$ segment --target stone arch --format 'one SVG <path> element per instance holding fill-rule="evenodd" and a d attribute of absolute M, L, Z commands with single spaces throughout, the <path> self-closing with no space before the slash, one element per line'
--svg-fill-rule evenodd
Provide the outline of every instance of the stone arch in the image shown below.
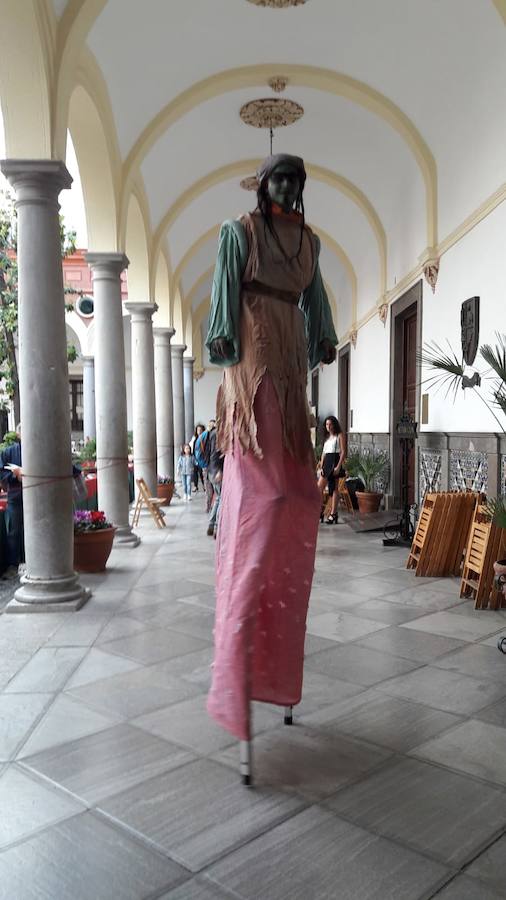
<path fill-rule="evenodd" d="M 162 327 L 171 326 L 171 311 L 169 281 L 169 269 L 165 256 L 162 252 L 158 258 L 154 275 L 154 298 L 158 306 L 158 311 L 155 316 L 154 325 Z"/>
<path fill-rule="evenodd" d="M 291 85 L 301 85 L 344 97 L 377 115 L 400 134 L 415 158 L 425 184 L 427 222 L 427 242 L 429 247 L 437 245 L 437 166 L 432 152 L 419 131 L 409 117 L 387 97 L 365 83 L 346 75 L 331 70 L 305 65 L 266 64 L 225 70 L 194 84 L 169 102 L 147 125 L 129 153 L 124 165 L 123 192 L 126 197 L 146 154 L 160 136 L 187 112 L 207 100 L 220 94 L 246 87 L 264 85 L 272 75 L 282 75 L 289 78 Z"/>
<path fill-rule="evenodd" d="M 184 343 L 186 344 L 186 348 L 185 355 L 189 356 L 193 356 L 193 320 L 192 312 L 191 308 L 187 311 L 184 330 Z"/>
<path fill-rule="evenodd" d="M 180 285 L 177 285 L 173 295 L 172 316 L 172 326 L 175 330 L 175 334 L 172 340 L 172 344 L 184 344 L 184 325 L 183 323 L 184 315 L 181 291 Z"/>
<path fill-rule="evenodd" d="M 135 188 L 131 195 L 128 210 L 125 245 L 126 253 L 129 260 L 129 266 L 127 270 L 128 300 L 146 302 L 150 301 L 150 269 L 149 236 L 142 194 Z"/>

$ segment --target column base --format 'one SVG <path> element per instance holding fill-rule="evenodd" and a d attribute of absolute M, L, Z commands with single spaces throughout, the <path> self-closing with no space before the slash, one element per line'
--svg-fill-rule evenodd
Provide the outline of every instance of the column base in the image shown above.
<path fill-rule="evenodd" d="M 131 526 L 116 526 L 116 531 L 113 542 L 113 548 L 118 549 L 133 549 L 141 543 L 140 537 L 133 532 Z"/>
<path fill-rule="evenodd" d="M 5 613 L 29 613 L 77 611 L 91 598 L 91 590 L 80 585 L 77 574 L 71 575 L 57 578 L 39 579 L 26 575 L 21 578 L 21 585 L 15 593 L 14 597 L 5 608 Z"/>

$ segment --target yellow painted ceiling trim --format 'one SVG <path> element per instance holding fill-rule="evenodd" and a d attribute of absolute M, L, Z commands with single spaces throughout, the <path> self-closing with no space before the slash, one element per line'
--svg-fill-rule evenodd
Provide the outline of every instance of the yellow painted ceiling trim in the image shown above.
<path fill-rule="evenodd" d="M 207 242 L 213 238 L 217 238 L 220 230 L 221 224 L 216 224 L 210 228 L 195 241 L 186 252 L 178 264 L 173 274 L 172 279 L 171 289 L 174 290 L 176 285 L 180 283 L 183 271 L 192 259 Z"/>
<path fill-rule="evenodd" d="M 182 300 L 183 318 L 192 307 L 193 299 L 202 285 L 207 280 L 213 276 L 215 266 L 214 262 L 207 270 L 203 272 L 195 282 L 186 296 L 182 296 Z"/>
<path fill-rule="evenodd" d="M 506 25 L 506 0 L 493 0 L 494 5 L 502 18 L 505 25 Z"/>
<path fill-rule="evenodd" d="M 53 102 L 54 115 L 53 138 L 53 151 L 55 158 L 65 159 L 65 154 L 67 125 L 70 96 L 74 86 L 74 77 L 80 54 L 90 30 L 96 19 L 107 3 L 107 0 L 69 0 L 58 26 L 57 37 L 55 75 Z"/>
<path fill-rule="evenodd" d="M 350 283 L 352 296 L 352 321 L 356 320 L 358 305 L 358 282 L 356 273 L 352 263 L 340 244 L 338 244 L 332 236 L 322 229 L 315 226 L 311 226 L 314 231 L 341 262 L 347 274 Z M 337 316 L 338 310 L 337 303 L 334 298 L 334 307 Z"/>
<path fill-rule="evenodd" d="M 429 247 L 437 244 L 437 166 L 431 150 L 414 124 L 400 108 L 385 96 L 368 85 L 346 75 L 323 68 L 301 65 L 266 64 L 255 66 L 249 66 L 226 70 L 194 84 L 175 98 L 162 109 L 145 128 L 130 151 L 124 164 L 123 195 L 122 209 L 129 192 L 130 184 L 146 155 L 158 139 L 181 117 L 200 104 L 221 94 L 248 87 L 264 85 L 269 77 L 277 74 L 287 76 L 292 84 L 311 88 L 344 97 L 377 115 L 398 132 L 412 152 L 420 169 L 425 184 L 427 213 L 427 238 Z"/>
<path fill-rule="evenodd" d="M 256 170 L 261 160 L 254 158 L 228 164 L 207 174 L 184 191 L 166 213 L 157 227 L 153 239 L 153 259 L 156 260 L 166 233 L 189 204 L 210 188 L 220 183 Z M 307 163 L 306 167 L 309 177 L 325 183 L 342 193 L 358 206 L 369 222 L 377 243 L 380 263 L 380 295 L 387 291 L 387 241 L 386 234 L 378 214 L 365 194 L 355 185 L 347 179 L 326 168 Z"/>

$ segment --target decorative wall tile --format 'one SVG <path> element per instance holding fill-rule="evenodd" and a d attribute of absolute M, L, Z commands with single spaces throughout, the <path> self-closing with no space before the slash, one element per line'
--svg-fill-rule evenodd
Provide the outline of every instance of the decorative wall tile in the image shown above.
<path fill-rule="evenodd" d="M 442 456 L 441 452 L 436 450 L 420 449 L 419 456 L 419 484 L 420 498 L 423 498 L 427 492 L 435 492 L 441 490 L 441 476 Z"/>
<path fill-rule="evenodd" d="M 468 490 L 487 492 L 488 484 L 488 458 L 486 453 L 474 451 L 470 451 L 450 450 L 450 489 L 455 490 Z"/>
<path fill-rule="evenodd" d="M 506 497 L 506 453 L 501 456 L 501 478 L 500 476 L 501 494 Z"/>

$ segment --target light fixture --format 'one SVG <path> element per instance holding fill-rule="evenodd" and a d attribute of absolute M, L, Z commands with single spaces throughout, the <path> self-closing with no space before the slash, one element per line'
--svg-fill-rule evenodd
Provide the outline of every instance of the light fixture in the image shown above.
<path fill-rule="evenodd" d="M 278 9 L 292 7 L 302 5 L 307 1 L 305 0 L 247 0 L 252 4 L 263 7 L 269 7 Z"/>

